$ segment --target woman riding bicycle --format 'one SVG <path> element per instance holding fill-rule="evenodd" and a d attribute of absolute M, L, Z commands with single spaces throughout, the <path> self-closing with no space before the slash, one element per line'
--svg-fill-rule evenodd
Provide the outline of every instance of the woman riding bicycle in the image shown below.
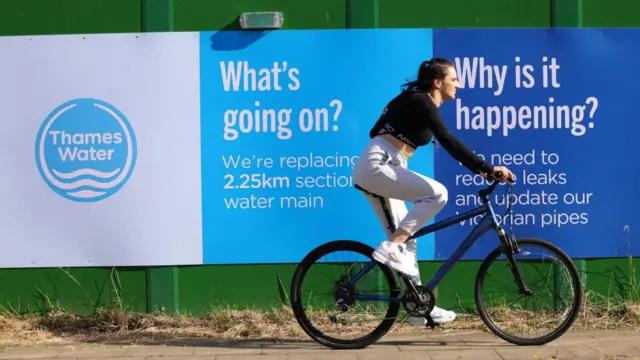
<path fill-rule="evenodd" d="M 388 103 L 370 132 L 370 141 L 352 170 L 355 183 L 370 193 L 365 193 L 387 235 L 387 239 L 379 244 L 372 255 L 375 260 L 405 274 L 413 276 L 420 282 L 417 260 L 417 241 L 407 239 L 434 217 L 446 205 L 448 198 L 447 190 L 440 182 L 408 169 L 407 163 L 418 147 L 426 145 L 434 138 L 453 157 L 471 171 L 488 179 L 495 179 L 502 182 L 508 179 L 515 180 L 515 176 L 505 166 L 493 166 L 485 162 L 451 134 L 442 119 L 438 108 L 443 102 L 454 98 L 459 85 L 455 67 L 451 61 L 440 58 L 434 58 L 420 65 L 417 80 L 404 84 L 405 89 Z M 435 307 L 431 315 L 436 324 L 455 320 L 455 313 Z M 426 319 L 410 319 L 411 324 L 424 326 Z M 407 210 L 405 202 L 413 203 L 412 211 Z M 494 177 L 497 172 L 503 173 L 501 178 Z M 390 213 L 385 215 L 384 204 Z M 391 233 L 390 225 L 397 230 Z"/>

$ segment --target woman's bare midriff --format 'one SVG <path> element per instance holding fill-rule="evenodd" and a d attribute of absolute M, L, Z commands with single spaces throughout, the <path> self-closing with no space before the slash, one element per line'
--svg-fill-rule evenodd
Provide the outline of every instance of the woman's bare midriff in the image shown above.
<path fill-rule="evenodd" d="M 404 154 L 404 156 L 408 159 L 415 153 L 415 149 L 403 142 L 393 136 L 389 134 L 383 134 L 382 137 L 386 140 L 393 144 L 400 152 Z"/>

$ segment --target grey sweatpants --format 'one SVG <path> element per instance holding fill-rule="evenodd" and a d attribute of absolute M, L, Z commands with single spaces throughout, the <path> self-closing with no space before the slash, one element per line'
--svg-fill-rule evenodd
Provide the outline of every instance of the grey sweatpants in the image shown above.
<path fill-rule="evenodd" d="M 390 220 L 385 213 L 380 198 L 364 193 L 373 208 L 376 215 L 383 226 L 388 239 L 390 239 L 394 228 L 401 228 L 412 235 L 433 218 L 446 205 L 448 198 L 447 189 L 440 183 L 435 180 L 408 169 L 408 163 L 406 157 L 389 142 L 380 137 L 374 137 L 366 146 L 355 165 L 352 174 L 354 182 L 366 190 L 381 197 L 388 204 Z M 415 240 L 409 240 L 407 244 L 407 250 L 416 253 L 418 248 Z M 406 206 L 405 201 L 414 204 L 409 212 Z"/>

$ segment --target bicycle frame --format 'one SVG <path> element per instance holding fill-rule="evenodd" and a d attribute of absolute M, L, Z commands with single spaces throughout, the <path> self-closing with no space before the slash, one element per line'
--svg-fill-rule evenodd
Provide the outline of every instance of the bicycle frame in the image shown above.
<path fill-rule="evenodd" d="M 425 226 L 416 232 L 410 239 L 418 238 L 437 231 L 451 226 L 460 222 L 480 215 L 484 215 L 475 227 L 453 254 L 438 270 L 428 283 L 422 287 L 432 291 L 475 242 L 481 236 L 486 232 L 492 229 L 498 232 L 501 230 L 490 201 L 485 201 L 483 204 L 471 210 Z M 373 295 L 353 294 L 355 300 L 397 302 L 401 301 L 400 297 L 379 296 Z M 356 282 L 376 264 L 376 261 L 371 261 L 350 280 L 351 286 Z"/>

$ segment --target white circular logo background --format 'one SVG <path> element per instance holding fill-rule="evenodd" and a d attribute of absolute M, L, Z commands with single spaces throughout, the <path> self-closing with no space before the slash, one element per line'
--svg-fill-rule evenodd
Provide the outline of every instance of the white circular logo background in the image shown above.
<path fill-rule="evenodd" d="M 69 101 L 55 108 L 47 117 L 38 131 L 35 147 L 37 167 L 44 181 L 58 194 L 67 199 L 79 202 L 96 202 L 107 198 L 118 192 L 128 180 L 135 166 L 137 152 L 135 134 L 125 115 L 112 105 L 97 99 L 83 98 Z"/>

